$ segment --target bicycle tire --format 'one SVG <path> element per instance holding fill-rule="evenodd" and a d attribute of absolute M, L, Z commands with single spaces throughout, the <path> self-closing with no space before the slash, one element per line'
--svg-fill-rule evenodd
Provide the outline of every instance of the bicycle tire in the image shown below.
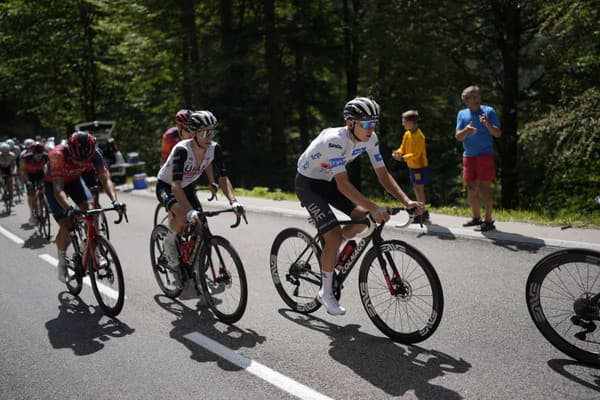
<path fill-rule="evenodd" d="M 95 250 L 94 254 L 88 254 L 88 273 L 90 277 L 92 289 L 100 307 L 107 316 L 115 317 L 120 313 L 124 305 L 125 291 L 124 279 L 120 261 L 114 248 L 108 240 L 101 236 L 97 236 L 94 240 L 94 246 Z"/>
<path fill-rule="evenodd" d="M 79 295 L 82 289 L 83 277 L 83 263 L 79 239 L 77 235 L 71 235 L 71 244 L 67 249 L 67 253 L 66 257 L 67 261 L 67 272 L 68 276 L 66 285 L 70 293 L 75 296 Z"/>
<path fill-rule="evenodd" d="M 224 323 L 231 324 L 237 322 L 243 315 L 246 309 L 248 294 L 247 280 L 242 261 L 234 248 L 229 241 L 220 236 L 213 236 L 211 240 L 210 259 L 205 255 L 203 269 L 204 275 L 200 282 L 205 300 L 209 307 L 217 318 Z"/>
<path fill-rule="evenodd" d="M 583 249 L 567 249 L 554 252 L 541 259 L 533 268 L 529 275 L 526 285 L 526 301 L 529 313 L 538 330 L 554 347 L 563 353 L 583 363 L 600 366 L 600 328 L 596 327 L 600 319 L 600 252 Z"/>
<path fill-rule="evenodd" d="M 155 209 L 154 216 L 154 226 L 156 226 L 165 222 L 168 216 L 168 213 L 164 206 L 159 202 L 156 207 Z M 162 213 L 161 210 L 165 210 Z"/>
<path fill-rule="evenodd" d="M 383 241 L 380 246 L 386 265 L 394 261 L 402 282 L 397 282 L 390 267 L 386 267 L 390 276 L 390 281 L 399 292 L 392 295 L 384 278 L 375 247 L 370 248 L 362 261 L 359 273 L 359 289 L 362 303 L 369 317 L 378 329 L 395 342 L 409 344 L 421 342 L 431 336 L 439 326 L 442 317 L 444 304 L 442 288 L 438 275 L 429 260 L 415 248 L 399 240 Z M 413 318 L 410 314 L 419 314 Z"/>
<path fill-rule="evenodd" d="M 181 294 L 182 288 L 172 284 L 173 279 L 173 274 L 168 265 L 164 252 L 164 241 L 169 229 L 163 225 L 156 225 L 151 233 L 150 246 L 150 255 L 153 272 L 158 285 L 165 295 L 170 298 L 175 298 Z"/>
<path fill-rule="evenodd" d="M 45 201 L 40 196 L 36 196 L 36 202 L 34 210 L 35 218 L 36 216 L 38 230 L 39 234 L 47 240 L 50 240 L 51 234 L 51 228 L 50 215 L 49 208 Z"/>
<path fill-rule="evenodd" d="M 300 313 L 309 314 L 319 309 L 322 304 L 316 298 L 321 285 L 321 269 L 320 264 L 321 248 L 307 232 L 297 228 L 287 228 L 280 232 L 276 237 L 272 245 L 270 255 L 270 265 L 271 275 L 276 289 L 283 301 L 292 309 Z"/>

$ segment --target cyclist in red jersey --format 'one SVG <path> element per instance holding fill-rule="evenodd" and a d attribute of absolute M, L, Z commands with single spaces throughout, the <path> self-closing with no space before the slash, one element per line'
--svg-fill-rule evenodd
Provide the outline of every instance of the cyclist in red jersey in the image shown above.
<path fill-rule="evenodd" d="M 44 171 L 46 164 L 49 159 L 48 155 L 44 147 L 41 143 L 37 142 L 34 145 L 27 148 L 27 145 L 21 156 L 21 167 L 22 181 L 26 183 L 28 198 L 28 204 L 30 211 L 29 224 L 35 224 L 34 209 L 34 203 L 35 195 L 33 187 L 35 182 L 41 183 L 44 177 Z"/>
<path fill-rule="evenodd" d="M 66 267 L 65 263 L 66 251 L 69 241 L 69 231 L 71 227 L 71 219 L 77 212 L 69 202 L 69 196 L 82 211 L 93 207 L 93 198 L 91 192 L 82 179 L 82 175 L 87 171 L 95 171 L 103 187 L 105 192 L 112 202 L 113 206 L 119 209 L 124 209 L 125 205 L 118 202 L 115 190 L 106 163 L 102 154 L 96 147 L 96 140 L 94 136 L 82 131 L 76 131 L 70 136 L 66 145 L 61 144 L 53 148 L 50 153 L 44 179 L 45 183 L 45 192 L 48 203 L 55 219 L 60 226 L 56 237 L 56 243 L 58 255 L 58 277 L 61 282 L 66 282 Z"/>
<path fill-rule="evenodd" d="M 160 167 L 164 164 L 170 154 L 172 149 L 180 140 L 193 138 L 193 133 L 189 130 L 188 125 L 189 118 L 193 111 L 186 109 L 181 109 L 176 114 L 175 120 L 176 126 L 168 129 L 164 132 L 162 138 Z"/>

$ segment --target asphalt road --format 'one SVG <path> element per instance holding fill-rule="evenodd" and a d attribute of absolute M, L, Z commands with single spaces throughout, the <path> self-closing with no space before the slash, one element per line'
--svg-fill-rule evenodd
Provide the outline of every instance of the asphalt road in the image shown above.
<path fill-rule="evenodd" d="M 0 246 L 2 278 L 0 282 L 0 399 L 56 398 L 101 399 L 189 399 L 286 399 L 290 398 L 379 399 L 397 398 L 440 399 L 598 399 L 600 390 L 600 370 L 581 365 L 558 352 L 539 334 L 529 317 L 524 300 L 524 282 L 534 263 L 554 249 L 511 245 L 439 236 L 421 236 L 396 230 L 385 233 L 385 237 L 403 239 L 421 250 L 435 266 L 444 288 L 445 308 L 442 323 L 432 337 L 416 346 L 398 345 L 382 335 L 366 316 L 358 295 L 356 270 L 345 286 L 341 303 L 349 310 L 344 317 L 333 317 L 320 310 L 308 317 L 289 311 L 273 287 L 268 266 L 269 251 L 274 236 L 285 227 L 296 226 L 312 230 L 303 220 L 279 215 L 248 213 L 249 224 L 232 230 L 230 213 L 210 220 L 213 232 L 227 237 L 234 244 L 245 263 L 249 288 L 249 303 L 244 317 L 232 327 L 215 320 L 209 311 L 195 300 L 179 301 L 162 296 L 152 274 L 148 250 L 155 199 L 123 193 L 119 197 L 128 204 L 130 224 L 111 225 L 111 240 L 118 252 L 125 272 L 126 301 L 118 320 L 104 317 L 89 287 L 84 287 L 80 297 L 71 296 L 57 279 L 51 257 L 56 257 L 55 245 L 36 237 L 26 221 L 26 207 L 19 205 L 15 215 L 0 217 Z"/>

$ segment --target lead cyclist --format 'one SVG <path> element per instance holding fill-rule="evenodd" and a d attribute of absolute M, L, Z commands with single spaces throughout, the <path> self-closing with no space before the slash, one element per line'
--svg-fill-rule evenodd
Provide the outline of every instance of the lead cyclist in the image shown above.
<path fill-rule="evenodd" d="M 322 282 L 318 295 L 318 299 L 331 315 L 343 315 L 346 311 L 338 302 L 332 291 L 332 282 L 338 251 L 344 239 L 348 239 L 366 228 L 362 225 L 347 225 L 342 230 L 330 206 L 334 207 L 356 220 L 364 219 L 369 212 L 377 224 L 389 220 L 391 208 L 377 205 L 365 196 L 350 182 L 345 166 L 363 153 L 367 153 L 372 166 L 382 186 L 396 199 L 409 208 L 416 208 L 417 215 L 423 214 L 424 208 L 423 203 L 411 200 L 402 190 L 388 170 L 380 153 L 377 136 L 375 132 L 379 117 L 379 106 L 373 99 L 365 97 L 356 97 L 345 104 L 343 114 L 345 126 L 324 129 L 312 142 L 300 157 L 297 164 L 297 173 L 295 181 L 295 189 L 302 206 L 306 208 L 325 242 L 320 259 L 322 270 Z"/>

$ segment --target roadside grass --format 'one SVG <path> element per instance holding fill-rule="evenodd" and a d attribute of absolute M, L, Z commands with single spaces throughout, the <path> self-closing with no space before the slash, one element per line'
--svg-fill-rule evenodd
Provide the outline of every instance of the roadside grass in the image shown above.
<path fill-rule="evenodd" d="M 562 210 L 554 216 L 547 213 L 529 210 L 507 210 L 499 208 L 494 209 L 494 217 L 495 221 L 532 223 L 542 225 L 552 226 L 571 227 L 600 228 L 600 206 L 594 213 L 568 213 Z M 299 201 L 295 193 L 284 192 L 279 189 L 271 190 L 266 187 L 255 187 L 250 190 L 248 189 L 236 188 L 235 193 L 240 196 L 246 196 L 264 198 L 275 200 L 282 200 Z M 430 212 L 435 213 L 458 216 L 471 217 L 471 210 L 469 206 L 465 205 L 461 205 L 434 207 L 428 205 L 427 208 Z M 372 198 L 375 202 L 391 206 L 398 205 L 388 197 L 383 199 Z"/>
<path fill-rule="evenodd" d="M 552 216 L 548 212 L 528 210 L 507 210 L 499 208 L 495 208 L 493 213 L 495 221 L 514 222 L 521 222 L 552 226 L 568 227 L 591 228 L 600 229 L 600 206 L 594 212 L 588 213 L 581 212 L 577 213 L 568 212 L 561 210 Z M 272 199 L 273 200 L 279 200 L 299 201 L 295 193 L 291 192 L 285 192 L 280 189 L 276 189 L 272 190 L 266 187 L 260 187 L 258 186 L 251 189 L 235 188 L 235 195 Z M 463 204 L 449 206 L 433 207 L 427 204 L 427 208 L 430 212 L 435 213 L 458 216 L 471 217 L 471 210 L 465 200 Z M 390 196 L 385 198 L 372 198 L 376 203 L 391 206 L 399 204 L 390 200 Z M 132 178 L 128 178 L 128 183 L 132 182 Z M 150 186 L 156 183 L 150 182 Z"/>

